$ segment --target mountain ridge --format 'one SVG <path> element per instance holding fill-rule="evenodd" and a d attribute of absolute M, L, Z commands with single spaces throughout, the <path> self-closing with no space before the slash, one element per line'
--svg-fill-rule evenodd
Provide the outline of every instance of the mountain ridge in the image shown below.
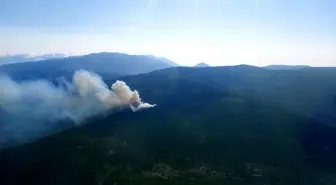
<path fill-rule="evenodd" d="M 32 55 L 26 54 L 21 54 L 9 55 L 9 54 L 4 56 L 0 56 L 0 66 L 3 65 L 8 64 L 12 64 L 25 62 L 36 61 L 40 61 L 48 59 L 57 58 L 61 58 L 68 57 L 64 54 L 58 53 L 54 53 L 52 54 Z"/>
<path fill-rule="evenodd" d="M 161 59 L 143 55 L 130 55 L 122 53 L 110 53 L 105 52 L 101 53 L 96 53 L 80 56 L 75 56 L 63 58 L 51 59 L 40 61 L 0 65 L 0 73 L 4 73 L 15 79 L 22 79 L 51 78 L 64 76 L 70 78 L 75 71 L 82 69 L 94 72 L 106 76 L 111 75 L 112 77 L 150 72 L 154 70 L 172 67 L 167 61 L 170 61 L 167 59 Z"/>

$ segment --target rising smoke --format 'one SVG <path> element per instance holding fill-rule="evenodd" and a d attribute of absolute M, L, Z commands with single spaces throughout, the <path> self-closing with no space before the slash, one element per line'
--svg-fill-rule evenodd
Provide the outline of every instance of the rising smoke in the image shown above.
<path fill-rule="evenodd" d="M 133 111 L 137 111 L 141 109 L 150 108 L 156 106 L 142 102 L 138 92 L 136 90 L 132 91 L 123 81 L 116 81 L 109 89 L 100 76 L 96 74 L 83 70 L 79 70 L 73 75 L 72 84 L 64 80 L 61 85 L 57 86 L 46 80 L 28 81 L 19 83 L 6 76 L 0 76 L 0 149 L 2 143 L 6 142 L 10 139 L 18 140 L 27 138 L 30 134 L 35 136 L 44 131 L 55 127 L 58 121 L 70 119 L 79 124 L 88 118 L 102 113 L 129 108 Z"/>

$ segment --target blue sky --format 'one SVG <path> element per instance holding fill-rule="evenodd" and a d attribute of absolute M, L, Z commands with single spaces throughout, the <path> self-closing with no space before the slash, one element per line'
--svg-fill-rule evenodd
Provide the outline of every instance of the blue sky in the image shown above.
<path fill-rule="evenodd" d="M 206 62 L 212 65 L 219 65 L 250 64 L 255 65 L 280 64 L 306 64 L 316 66 L 329 66 L 336 65 L 336 4 L 335 0 L 47 0 L 2 0 L 0 8 L 0 55 L 8 53 L 13 54 L 23 53 L 34 54 L 56 53 L 75 54 L 108 51 L 124 52 L 134 54 L 152 54 L 169 58 L 183 65 L 193 65 L 200 62 Z"/>

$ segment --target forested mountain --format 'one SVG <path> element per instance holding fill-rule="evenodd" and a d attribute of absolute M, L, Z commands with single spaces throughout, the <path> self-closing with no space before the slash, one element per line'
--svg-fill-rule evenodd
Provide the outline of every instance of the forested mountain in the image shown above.
<path fill-rule="evenodd" d="M 138 90 L 145 101 L 157 104 L 157 107 L 133 113 L 127 110 L 107 116 L 95 117 L 78 126 L 31 143 L 16 147 L 6 149 L 0 152 L 0 184 L 52 184 L 72 185 L 79 184 L 203 184 L 260 185 L 269 184 L 292 185 L 302 184 L 309 185 L 324 184 L 328 185 L 336 182 L 336 127 L 333 123 L 335 114 L 336 73 L 334 68 L 311 68 L 285 71 L 271 70 L 251 66 L 241 65 L 228 67 L 197 68 L 179 67 L 159 70 L 149 73 L 117 78 L 124 81 L 131 87 Z M 105 82 L 110 85 L 116 79 L 106 77 Z"/>

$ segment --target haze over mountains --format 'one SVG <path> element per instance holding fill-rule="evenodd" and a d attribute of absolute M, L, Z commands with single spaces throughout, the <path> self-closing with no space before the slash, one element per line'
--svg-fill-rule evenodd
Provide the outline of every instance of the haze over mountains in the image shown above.
<path fill-rule="evenodd" d="M 107 75 L 113 77 L 124 75 L 129 75 L 150 72 L 154 70 L 176 66 L 178 65 L 168 59 L 144 55 L 131 55 L 120 53 L 94 53 L 89 55 L 67 57 L 65 58 L 56 58 L 33 62 L 29 62 L 10 64 L 0 66 L 0 73 L 4 73 L 15 79 L 21 80 L 22 79 L 51 78 L 63 76 L 67 78 L 71 78 L 73 73 L 77 70 L 84 69 L 103 75 Z"/>
<path fill-rule="evenodd" d="M 79 69 L 88 69 L 95 72 L 103 74 L 116 75 L 114 76 L 123 75 L 136 74 L 150 72 L 154 70 L 167 68 L 168 67 L 175 67 L 180 65 L 163 57 L 159 57 L 152 55 L 132 55 L 120 53 L 112 53 L 104 52 L 102 53 L 96 53 L 78 56 L 67 56 L 63 54 L 57 54 L 31 55 L 25 54 L 0 56 L 0 72 L 5 73 L 16 79 L 29 79 L 30 77 L 27 73 L 33 74 L 34 78 L 51 78 L 54 76 L 61 76 L 61 75 L 69 77 L 75 71 Z M 311 67 L 306 65 L 269 65 L 264 67 L 264 68 L 276 70 L 293 70 Z M 202 62 L 193 67 L 212 67 L 206 63 Z M 103 66 L 113 66 L 113 69 L 108 69 Z M 46 69 L 45 71 L 41 69 Z"/>
<path fill-rule="evenodd" d="M 59 53 L 55 53 L 57 54 L 53 54 L 35 55 L 37 56 L 25 54 L 11 55 L 0 56 L 0 65 L 16 63 L 27 62 L 34 61 L 38 61 L 55 58 L 62 58 L 66 57 L 66 55 Z"/>
<path fill-rule="evenodd" d="M 294 70 L 299 69 L 308 68 L 311 66 L 305 65 L 269 65 L 264 67 L 268 69 L 279 70 Z"/>
<path fill-rule="evenodd" d="M 51 79 L 64 76 L 71 79 L 70 74 L 79 69 L 84 69 L 98 73 L 109 87 L 116 79 L 124 81 L 132 89 L 138 90 L 143 100 L 157 105 L 157 107 L 137 112 L 126 110 L 112 114 L 102 114 L 91 117 L 78 126 L 71 124 L 66 120 L 50 127 L 57 133 L 40 138 L 36 134 L 35 141 L 18 146 L 12 146 L 24 141 L 16 142 L 12 140 L 7 143 L 13 147 L 0 150 L 0 184 L 68 185 L 104 184 L 201 184 L 262 185 L 266 184 L 295 185 L 299 184 L 314 185 L 321 184 L 330 185 L 336 182 L 336 107 L 336 68 L 320 68 L 312 67 L 293 70 L 271 70 L 267 68 L 243 65 L 220 67 L 175 67 L 173 63 L 165 59 L 149 56 L 135 56 L 113 53 L 101 53 L 72 58 L 52 59 L 47 61 L 8 65 L 0 69 L 19 80 L 31 80 L 40 78 Z"/>

